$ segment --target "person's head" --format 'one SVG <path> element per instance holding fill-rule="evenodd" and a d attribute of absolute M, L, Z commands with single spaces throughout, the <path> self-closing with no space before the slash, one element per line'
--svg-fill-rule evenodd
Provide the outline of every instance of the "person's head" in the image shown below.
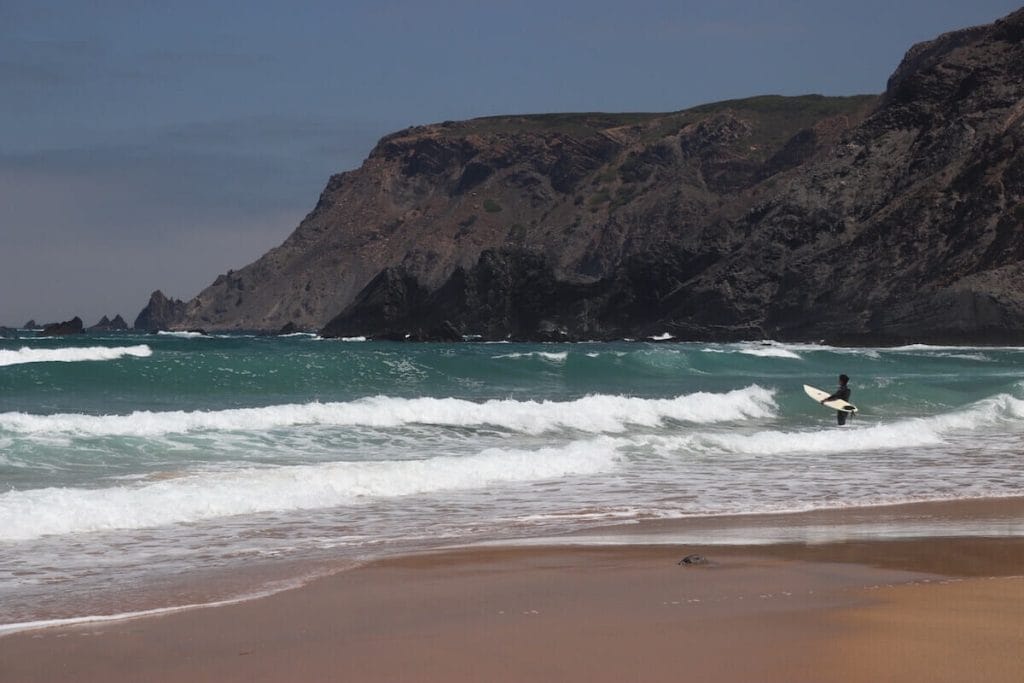
<path fill-rule="evenodd" d="M 840 384 L 844 385 L 848 383 L 849 379 L 849 378 L 846 374 L 842 374 L 840 375 L 839 376 L 839 380 Z"/>

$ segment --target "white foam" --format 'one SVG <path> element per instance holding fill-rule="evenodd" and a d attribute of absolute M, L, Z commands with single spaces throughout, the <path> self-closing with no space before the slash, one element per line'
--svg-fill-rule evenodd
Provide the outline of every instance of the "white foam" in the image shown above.
<path fill-rule="evenodd" d="M 25 347 L 18 350 L 0 350 L 0 366 L 42 362 L 70 362 L 115 360 L 126 356 L 145 357 L 152 355 L 151 347 L 144 345 L 113 347 L 96 346 L 92 347 L 69 347 L 54 349 L 41 349 Z"/>
<path fill-rule="evenodd" d="M 871 358 L 880 358 L 878 349 L 863 347 L 842 347 L 811 343 L 780 342 L 771 340 L 762 340 L 757 346 L 763 348 L 772 348 L 784 351 L 789 351 L 802 358 L 799 354 L 817 352 L 864 356 Z M 744 343 L 739 346 L 752 349 L 755 345 L 750 343 Z"/>
<path fill-rule="evenodd" d="M 332 337 L 324 337 L 317 335 L 312 335 L 312 338 L 316 341 L 322 341 L 345 342 L 352 343 L 369 341 L 365 336 L 345 337 L 340 338 Z"/>
<path fill-rule="evenodd" d="M 290 579 L 275 582 L 262 590 L 230 598 L 208 602 L 179 605 L 105 615 L 89 615 L 85 616 L 0 624 L 0 637 L 19 632 L 59 627 L 116 622 L 146 617 L 207 608 L 226 606 L 263 598 L 285 591 L 300 587 L 323 574 L 310 574 Z"/>
<path fill-rule="evenodd" d="M 832 453 L 855 452 L 894 448 L 906 448 L 936 445 L 943 442 L 940 434 L 924 425 L 892 424 L 864 428 L 818 429 L 811 431 L 781 431 L 769 430 L 747 435 L 733 434 L 708 434 L 694 435 L 685 439 L 685 446 L 689 449 L 700 451 L 720 451 L 756 455 L 771 455 L 801 453 Z"/>
<path fill-rule="evenodd" d="M 97 436 L 151 436 L 202 431 L 258 431 L 302 425 L 361 426 L 387 428 L 416 424 L 468 427 L 488 425 L 528 434 L 539 434 L 561 429 L 571 429 L 594 433 L 620 433 L 630 425 L 656 426 L 668 420 L 702 423 L 722 422 L 773 416 L 775 408 L 774 392 L 755 386 L 720 394 L 702 392 L 668 399 L 650 399 L 611 395 L 594 395 L 566 402 L 544 401 L 492 400 L 480 403 L 454 398 L 414 398 L 372 397 L 344 403 L 310 403 L 215 411 L 134 412 L 128 415 L 95 415 L 73 414 L 36 415 L 12 412 L 0 413 L 0 430 L 22 434 Z"/>
<path fill-rule="evenodd" d="M 803 358 L 796 353 L 790 350 L 776 346 L 762 345 L 758 346 L 748 345 L 741 345 L 716 348 L 708 347 L 701 349 L 706 353 L 714 353 L 725 354 L 736 353 L 761 357 L 795 359 L 799 360 Z"/>
<path fill-rule="evenodd" d="M 1024 347 L 1006 346 L 952 346 L 920 344 L 911 344 L 903 346 L 891 347 L 882 350 L 886 351 L 903 352 L 925 352 L 948 351 L 962 352 L 963 351 L 1024 351 Z"/>
<path fill-rule="evenodd" d="M 994 424 L 1018 421 L 1024 417 L 1024 401 L 1005 394 L 1001 394 L 978 402 L 964 410 L 923 418 L 901 420 L 888 424 L 858 425 L 855 417 L 853 424 L 845 427 L 799 431 L 766 430 L 750 434 L 722 433 L 696 433 L 673 437 L 650 437 L 650 443 L 660 451 L 677 452 L 681 450 L 704 452 L 723 452 L 756 455 L 770 455 L 800 453 L 837 453 L 921 447 L 943 444 L 949 434 L 990 428 Z"/>
<path fill-rule="evenodd" d="M 740 354 L 750 355 L 760 357 L 781 358 L 801 360 L 803 358 L 796 353 L 788 349 L 768 346 L 760 348 L 756 347 L 749 347 L 738 350 Z"/>
<path fill-rule="evenodd" d="M 208 337 L 208 335 L 199 332 L 181 331 L 168 331 L 162 330 L 158 331 L 158 335 L 182 338 L 201 338 Z"/>
<path fill-rule="evenodd" d="M 984 362 L 992 362 L 992 358 L 986 355 L 984 351 L 1020 351 L 1024 350 L 1012 347 L 966 347 L 944 346 L 932 346 L 920 344 L 899 347 L 894 347 L 885 351 L 909 355 L 918 355 L 936 358 L 950 358 Z"/>
<path fill-rule="evenodd" d="M 984 362 L 991 362 L 992 359 L 982 353 L 944 353 L 946 354 L 939 354 L 944 357 Z"/>
<path fill-rule="evenodd" d="M 568 352 L 548 352 L 534 351 L 536 352 L 514 353 L 493 356 L 492 359 L 514 359 L 535 357 L 554 362 L 564 362 L 568 356 Z"/>
<path fill-rule="evenodd" d="M 188 476 L 98 489 L 50 488 L 0 493 L 0 541 L 21 541 L 46 535 L 154 527 L 235 515 L 333 507 L 375 499 L 445 491 L 483 488 L 503 483 L 539 481 L 577 475 L 591 475 L 611 471 L 619 464 L 618 440 L 607 436 L 535 450 L 489 448 L 469 457 L 442 456 L 421 460 L 350 462 L 195 473 Z"/>
<path fill-rule="evenodd" d="M 46 629 L 64 626 L 73 626 L 117 622 L 202 608 L 225 606 L 272 595 L 274 593 L 260 593 L 252 595 L 234 599 L 204 603 L 199 603 L 170 607 L 134 611 L 108 615 L 98 615 L 0 624 L 0 637 L 20 632 Z"/>

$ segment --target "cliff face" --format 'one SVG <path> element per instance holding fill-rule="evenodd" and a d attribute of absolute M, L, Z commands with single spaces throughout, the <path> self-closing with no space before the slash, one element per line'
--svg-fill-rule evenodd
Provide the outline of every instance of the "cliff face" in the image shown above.
<path fill-rule="evenodd" d="M 174 328 L 185 318 L 186 306 L 184 302 L 176 299 L 168 299 L 159 289 L 152 293 L 149 301 L 133 322 L 133 329 L 143 331 L 152 332 Z"/>
<path fill-rule="evenodd" d="M 37 333 L 37 336 L 67 336 L 79 334 L 83 334 L 85 332 L 82 319 L 76 316 L 70 320 L 52 323 L 45 325 L 41 331 Z"/>
<path fill-rule="evenodd" d="M 389 267 L 411 278 L 427 291 L 439 290 L 457 271 L 475 268 L 484 252 L 511 250 L 542 256 L 560 282 L 590 284 L 613 276 L 631 255 L 670 248 L 687 250 L 697 262 L 732 248 L 736 238 L 729 226 L 752 201 L 746 194 L 767 176 L 817 154 L 869 111 L 876 97 L 830 98 L 811 96 L 800 98 L 762 97 L 662 115 L 562 115 L 501 117 L 413 128 L 383 138 L 360 169 L 332 177 L 315 208 L 283 244 L 243 269 L 222 276 L 187 305 L 187 313 L 175 326 L 211 329 L 276 329 L 291 321 L 305 329 L 318 329 L 354 303 L 362 290 Z M 797 145 L 790 140 L 803 130 Z"/>
<path fill-rule="evenodd" d="M 772 337 L 818 336 L 850 341 L 1024 341 L 1024 291 L 1021 268 L 1024 255 L 1024 56 L 1024 10 L 992 25 L 951 33 L 912 48 L 891 79 L 877 111 L 840 141 L 825 157 L 779 178 L 772 195 L 736 223 L 750 238 L 723 266 L 702 274 L 696 286 L 723 294 L 734 277 L 748 290 L 763 289 L 763 295 L 751 301 L 729 300 L 735 318 L 745 319 L 764 306 L 763 326 Z"/>
<path fill-rule="evenodd" d="M 87 328 L 87 331 L 92 332 L 117 331 L 127 330 L 128 326 L 120 314 L 116 314 L 114 319 L 112 320 L 105 315 L 94 325 Z"/>
<path fill-rule="evenodd" d="M 288 322 L 333 334 L 436 336 L 437 330 L 495 337 L 594 338 L 669 333 L 685 338 L 779 338 L 885 342 L 905 339 L 1002 341 L 1023 339 L 1024 295 L 1022 291 L 1024 154 L 1021 149 L 1024 112 L 1024 10 L 993 25 L 955 32 L 910 49 L 881 98 L 761 97 L 708 105 L 670 114 L 598 114 L 498 117 L 412 128 L 383 138 L 360 169 L 332 177 L 315 208 L 285 242 L 242 270 L 223 275 L 189 304 L 173 326 L 212 329 L 277 329 Z"/>

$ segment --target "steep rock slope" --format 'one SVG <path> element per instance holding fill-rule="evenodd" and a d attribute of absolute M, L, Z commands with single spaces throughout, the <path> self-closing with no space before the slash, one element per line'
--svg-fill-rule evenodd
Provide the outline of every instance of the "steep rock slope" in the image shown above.
<path fill-rule="evenodd" d="M 745 291 L 761 291 L 759 298 L 730 297 L 731 316 L 739 320 L 759 319 L 766 332 L 776 337 L 817 335 L 850 341 L 1024 341 L 1024 292 L 1022 272 L 1024 244 L 1024 10 L 995 24 L 951 33 L 912 48 L 890 80 L 877 112 L 850 133 L 824 158 L 781 177 L 769 199 L 750 210 L 737 224 L 750 238 L 727 262 L 702 274 L 692 289 L 722 294 L 737 280 Z"/>
<path fill-rule="evenodd" d="M 541 255 L 559 281 L 590 284 L 613 276 L 631 255 L 671 248 L 684 250 L 695 264 L 732 248 L 736 237 L 729 226 L 752 200 L 744 193 L 767 177 L 817 154 L 869 111 L 876 98 L 766 97 L 704 106 L 673 114 L 557 115 L 499 117 L 410 128 L 382 139 L 359 170 L 333 176 L 314 210 L 282 245 L 243 269 L 225 274 L 191 302 L 176 326 L 212 329 L 276 329 L 288 322 L 315 330 L 354 302 L 361 291 L 389 267 L 434 292 L 458 271 L 473 268 L 484 252 L 510 250 Z"/>
<path fill-rule="evenodd" d="M 789 338 L 855 342 L 1024 340 L 1024 296 L 1021 281 L 1024 172 L 1024 55 L 1024 9 L 992 25 L 954 32 L 910 49 L 881 98 L 761 97 L 714 104 L 669 114 L 599 114 L 498 117 L 412 128 L 383 138 L 360 169 L 332 177 L 315 208 L 286 242 L 246 268 L 223 276 L 191 302 L 175 326 L 214 329 L 276 329 L 289 322 L 330 335 L 366 334 L 424 338 L 472 333 L 495 338 L 603 338 L 670 332 L 681 338 Z"/>

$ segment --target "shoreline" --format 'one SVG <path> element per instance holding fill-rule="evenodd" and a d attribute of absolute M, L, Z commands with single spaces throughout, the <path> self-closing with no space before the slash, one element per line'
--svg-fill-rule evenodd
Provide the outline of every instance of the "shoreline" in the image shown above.
<path fill-rule="evenodd" d="M 501 680 L 677 680 L 682 675 L 727 681 L 871 680 L 868 673 L 904 672 L 897 680 L 965 680 L 950 676 L 966 661 L 986 681 L 1019 680 L 1024 672 L 1024 632 L 1019 623 L 1024 597 L 1024 497 L 823 511 L 730 520 L 772 527 L 870 524 L 892 530 L 893 520 L 1004 523 L 1019 531 L 1011 535 L 852 538 L 822 543 L 795 542 L 752 545 L 677 542 L 690 520 L 661 520 L 599 529 L 599 535 L 616 541 L 599 545 L 583 533 L 533 542 L 455 547 L 383 558 L 261 598 L 140 617 L 8 633 L 0 638 L 0 678 L 23 681 L 96 680 L 202 681 L 377 680 L 456 681 Z M 676 562 L 694 552 L 706 557 L 706 565 L 684 567 Z M 894 653 L 889 663 L 869 654 L 880 647 Z M 703 523 L 712 530 L 724 527 L 720 519 Z M 941 655 L 944 646 L 959 656 Z"/>
<path fill-rule="evenodd" d="M 227 591 L 209 589 L 237 571 L 228 569 L 204 571 L 193 596 L 210 595 L 209 599 L 169 605 L 163 593 L 151 593 L 151 599 L 129 605 L 122 612 L 61 616 L 44 616 L 28 621 L 0 623 L 0 640 L 15 634 L 45 629 L 117 622 L 243 603 L 298 589 L 318 580 L 396 558 L 491 549 L 645 547 L 696 545 L 724 549 L 739 549 L 767 556 L 778 554 L 773 549 L 781 548 L 790 554 L 800 545 L 811 547 L 859 542 L 945 538 L 1024 537 L 1024 496 L 942 500 L 771 513 L 749 513 L 646 519 L 630 522 L 612 522 L 562 534 L 517 537 L 389 551 L 362 559 L 339 557 L 331 561 L 306 559 L 294 561 L 287 575 L 273 570 L 268 581 L 254 578 L 268 572 L 256 572 L 247 582 L 256 579 L 251 588 Z"/>
<path fill-rule="evenodd" d="M 778 512 L 764 512 L 649 519 L 627 524 L 611 523 L 568 534 L 558 539 L 577 539 L 597 544 L 632 543 L 702 543 L 716 545 L 764 546 L 791 543 L 825 543 L 851 540 L 863 536 L 873 540 L 917 538 L 994 536 L 999 537 L 1024 536 L 1024 495 L 963 499 L 955 498 Z"/>

